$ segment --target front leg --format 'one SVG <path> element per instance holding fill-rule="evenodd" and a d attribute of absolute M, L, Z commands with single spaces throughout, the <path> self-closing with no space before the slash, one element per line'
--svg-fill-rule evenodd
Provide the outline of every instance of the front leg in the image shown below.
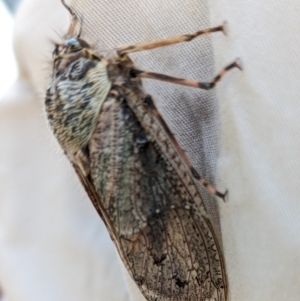
<path fill-rule="evenodd" d="M 198 31 L 193 34 L 187 34 L 174 37 L 157 40 L 149 42 L 135 44 L 124 46 L 117 47 L 115 50 L 116 54 L 116 58 L 120 58 L 130 53 L 154 49 L 160 47 L 168 46 L 171 45 L 184 42 L 188 42 L 194 39 L 199 36 L 215 32 L 221 31 L 225 31 L 224 25 L 221 25 L 216 27 L 205 29 Z"/>

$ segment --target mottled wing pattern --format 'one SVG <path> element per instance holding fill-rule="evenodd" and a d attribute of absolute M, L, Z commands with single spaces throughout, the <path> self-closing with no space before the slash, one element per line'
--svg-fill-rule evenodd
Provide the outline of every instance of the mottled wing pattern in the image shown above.
<path fill-rule="evenodd" d="M 122 258 L 131 275 L 148 301 L 219 300 L 226 300 L 226 283 L 223 259 L 211 225 L 206 215 L 201 199 L 190 174 L 182 168 L 176 169 L 173 163 L 181 160 L 169 140 L 167 145 L 168 152 L 173 154 L 173 161 L 171 161 L 157 139 L 152 138 L 154 126 L 162 128 L 149 109 L 141 114 L 138 107 L 141 106 L 147 109 L 147 105 L 140 100 L 132 88 L 128 91 L 120 89 L 109 94 L 103 105 L 97 120 L 97 125 L 89 144 L 90 174 L 88 178 L 83 175 L 75 161 L 73 164 L 96 208 L 106 224 Z M 142 124 L 148 122 L 153 125 L 146 131 Z M 167 135 L 163 130 L 162 136 Z M 184 174 L 179 174 L 183 170 Z"/>

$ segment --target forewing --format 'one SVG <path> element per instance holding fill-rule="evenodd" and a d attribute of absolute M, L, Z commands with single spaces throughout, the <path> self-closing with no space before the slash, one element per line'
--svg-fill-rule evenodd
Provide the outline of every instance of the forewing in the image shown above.
<path fill-rule="evenodd" d="M 100 215 L 104 218 L 122 259 L 132 277 L 136 281 L 147 300 L 155 301 L 174 300 L 226 300 L 226 282 L 223 261 L 220 250 L 211 225 L 203 209 L 203 205 L 192 178 L 188 172 L 182 173 L 182 165 L 180 174 L 162 148 L 153 138 L 143 124 L 141 120 L 128 104 L 129 98 L 120 91 L 110 93 L 103 105 L 97 121 L 97 126 L 89 145 L 89 153 L 91 165 L 91 173 L 90 184 L 97 195 L 93 202 Z M 178 155 L 172 148 L 173 143 L 169 142 L 167 149 L 173 151 L 176 161 Z M 152 118 L 150 110 L 148 118 Z M 198 198 L 198 206 L 194 203 Z M 133 94 L 129 97 L 139 97 Z M 136 99 L 137 103 L 141 100 Z"/>

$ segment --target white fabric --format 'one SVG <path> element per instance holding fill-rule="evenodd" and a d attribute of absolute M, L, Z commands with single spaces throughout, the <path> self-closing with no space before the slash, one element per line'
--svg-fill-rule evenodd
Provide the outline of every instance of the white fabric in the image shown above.
<path fill-rule="evenodd" d="M 234 75 L 234 80 L 228 76 L 218 88 L 218 93 L 221 116 L 221 132 L 222 146 L 219 161 L 219 174 L 230 193 L 230 200 L 227 204 L 220 206 L 223 241 L 232 300 L 286 300 L 295 301 L 300 299 L 300 225 L 299 221 L 300 211 L 300 162 L 299 158 L 300 142 L 299 136 L 300 124 L 300 90 L 299 79 L 300 61 L 299 57 L 300 41 L 300 20 L 299 15 L 300 3 L 292 0 L 284 1 L 211 1 L 210 15 L 213 23 L 220 18 L 225 19 L 229 22 L 228 39 L 217 40 L 214 45 L 217 67 L 231 56 L 239 56 L 242 60 L 244 67 L 243 73 Z"/>
<path fill-rule="evenodd" d="M 6 6 L 3 2 L 0 2 L 0 32 L 1 40 L 4 46 L 0 48 L 0 67 L 1 65 L 0 74 L 0 83 L 1 81 L 0 90 L 0 100 L 1 100 L 12 84 L 16 80 L 17 76 L 17 67 L 14 56 L 13 51 L 12 39 L 13 31 L 13 18 L 8 10 Z"/>
<path fill-rule="evenodd" d="M 181 1 L 133 0 L 113 1 L 73 0 L 73 5 L 83 17 L 83 36 L 99 50 L 107 51 L 117 45 L 145 41 L 195 31 L 202 28 L 217 25 L 228 20 L 228 37 L 218 33 L 183 44 L 132 55 L 140 68 L 208 81 L 218 71 L 239 56 L 245 71 L 234 70 L 227 75 L 214 91 L 209 92 L 152 81 L 145 81 L 146 90 L 155 97 L 157 105 L 178 139 L 189 155 L 197 170 L 221 190 L 229 188 L 229 202 L 225 204 L 212 199 L 203 191 L 205 201 L 223 245 L 229 284 L 229 301 L 299 300 L 300 290 L 300 228 L 299 175 L 300 171 L 299 148 L 299 105 L 300 87 L 298 83 L 300 34 L 299 3 L 295 1 L 212 1 L 208 3 L 191 0 Z M 127 300 L 125 288 L 113 247 L 101 223 L 78 185 L 72 172 L 61 153 L 57 154 L 51 134 L 46 132 L 42 111 L 42 98 L 25 97 L 19 85 L 17 101 L 4 103 L 0 111 L 1 160 L 0 217 L 1 242 L 0 257 L 0 275 L 4 290 L 11 300 L 21 301 L 60 300 Z M 15 41 L 22 76 L 27 78 L 33 86 L 41 92 L 46 88 L 47 76 L 50 72 L 51 39 L 59 40 L 54 31 L 64 34 L 68 24 L 68 15 L 57 0 L 25 0 L 17 19 Z M 132 301 L 141 301 L 140 297 L 131 282 L 130 287 Z M 220 210 L 220 222 L 217 205 Z"/>
<path fill-rule="evenodd" d="M 105 228 L 79 184 L 73 171 L 55 141 L 47 126 L 43 110 L 43 95 L 49 73 L 50 61 L 53 45 L 50 40 L 58 37 L 54 32 L 57 26 L 59 31 L 68 21 L 68 16 L 58 1 L 38 1 L 24 1 L 16 18 L 15 44 L 21 77 L 4 100 L 0 102 L 0 215 L 0 282 L 8 301 L 97 301 L 101 300 L 114 301 L 125 301 L 129 300 L 115 249 Z"/>

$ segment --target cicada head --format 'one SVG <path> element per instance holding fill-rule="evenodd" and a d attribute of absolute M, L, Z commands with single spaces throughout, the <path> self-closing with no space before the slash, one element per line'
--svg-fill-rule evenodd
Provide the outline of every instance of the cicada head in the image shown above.
<path fill-rule="evenodd" d="M 62 56 L 70 54 L 75 54 L 80 52 L 84 49 L 90 49 L 91 47 L 87 42 L 82 39 L 78 37 L 73 37 L 66 39 L 63 43 L 59 44 L 56 44 L 56 46 L 53 52 L 53 57 Z"/>
<path fill-rule="evenodd" d="M 91 47 L 87 42 L 80 38 L 81 32 L 81 24 L 80 19 L 77 15 L 74 10 L 65 3 L 65 0 L 61 0 L 61 1 L 64 6 L 69 12 L 72 18 L 69 28 L 62 43 L 56 44 L 56 46 L 53 52 L 53 57 L 64 56 L 70 54 L 75 54 L 82 51 L 84 49 L 91 49 Z"/>

